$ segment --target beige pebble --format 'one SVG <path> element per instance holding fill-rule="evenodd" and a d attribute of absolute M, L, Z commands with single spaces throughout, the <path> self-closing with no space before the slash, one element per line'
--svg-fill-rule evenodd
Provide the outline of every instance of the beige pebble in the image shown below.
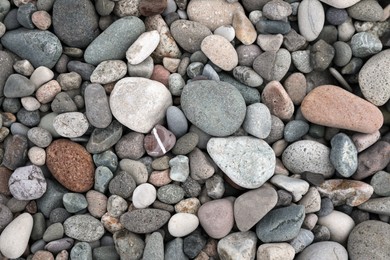
<path fill-rule="evenodd" d="M 31 74 L 34 72 L 34 68 L 31 63 L 27 60 L 19 60 L 14 63 L 13 67 L 16 72 L 23 75 L 27 77 L 32 75 Z"/>
<path fill-rule="evenodd" d="M 157 187 L 160 187 L 168 184 L 172 181 L 169 176 L 169 174 L 170 170 L 168 168 L 167 170 L 161 171 L 154 171 L 150 174 L 148 182 L 152 184 Z"/>
<path fill-rule="evenodd" d="M 185 213 L 196 214 L 198 210 L 201 205 L 199 199 L 195 198 L 189 198 L 181 201 L 175 205 L 175 211 L 178 213 Z"/>
<path fill-rule="evenodd" d="M 36 98 L 29 96 L 27 97 L 25 97 L 21 98 L 21 103 L 24 108 L 28 111 L 34 111 L 39 109 L 41 104 L 40 103 Z"/>
<path fill-rule="evenodd" d="M 36 68 L 32 74 L 30 78 L 30 79 L 34 84 L 36 87 L 36 89 L 48 82 L 54 78 L 54 74 L 53 71 L 46 67 L 42 66 Z"/>
<path fill-rule="evenodd" d="M 163 65 L 166 69 L 172 73 L 178 72 L 177 71 L 177 70 L 181 61 L 180 59 L 174 58 L 164 57 L 163 60 Z"/>
<path fill-rule="evenodd" d="M 225 71 L 229 71 L 235 68 L 238 64 L 238 56 L 236 51 L 227 39 L 221 36 L 217 35 L 211 35 L 204 38 L 201 44 L 201 49 L 208 58 L 216 65 Z"/>
<path fill-rule="evenodd" d="M 56 80 L 52 80 L 50 81 L 38 88 L 38 89 L 35 94 L 36 97 L 39 102 L 43 104 L 46 104 L 50 102 L 54 99 L 57 94 L 61 92 L 61 88 L 59 84 Z"/>
<path fill-rule="evenodd" d="M 46 160 L 46 154 L 45 149 L 35 146 L 33 147 L 31 147 L 28 151 L 28 157 L 31 163 L 38 166 L 42 166 L 45 164 Z"/>
<path fill-rule="evenodd" d="M 107 209 L 107 197 L 103 194 L 99 192 L 94 190 L 91 190 L 86 193 L 86 197 L 88 204 L 88 210 L 91 215 L 96 218 L 100 218 L 106 213 Z"/>
<path fill-rule="evenodd" d="M 46 30 L 51 26 L 52 20 L 51 22 L 51 17 L 49 13 L 45 11 L 37 11 L 33 13 L 31 18 L 33 23 L 38 29 L 42 30 Z"/>
<path fill-rule="evenodd" d="M 244 12 L 238 11 L 236 12 L 235 12 L 233 16 L 232 25 L 235 30 L 235 34 L 237 39 L 241 41 L 244 45 L 249 45 L 255 42 L 257 37 L 257 33 L 256 30 L 251 22 L 245 14 Z"/>

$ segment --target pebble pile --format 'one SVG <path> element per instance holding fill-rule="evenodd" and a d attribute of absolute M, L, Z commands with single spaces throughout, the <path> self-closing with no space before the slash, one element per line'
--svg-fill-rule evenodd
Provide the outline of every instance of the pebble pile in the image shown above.
<path fill-rule="evenodd" d="M 81 259 L 204 260 L 276 260 L 345 260 L 390 259 L 390 2 L 384 0 L 0 0 L 0 259 L 53 260 Z"/>

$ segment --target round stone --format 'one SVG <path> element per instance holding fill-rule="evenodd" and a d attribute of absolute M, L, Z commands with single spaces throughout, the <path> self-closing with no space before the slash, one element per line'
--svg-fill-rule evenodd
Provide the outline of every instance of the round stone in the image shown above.
<path fill-rule="evenodd" d="M 63 203 L 66 210 L 70 213 L 75 213 L 84 209 L 87 208 L 88 204 L 88 203 L 84 195 L 83 194 L 75 193 L 65 193 L 63 197 Z"/>
<path fill-rule="evenodd" d="M 353 56 L 363 58 L 376 54 L 382 50 L 383 46 L 379 38 L 373 34 L 368 32 L 360 32 L 352 36 L 351 42 L 350 44 Z"/>
<path fill-rule="evenodd" d="M 308 260 L 312 259 L 325 260 L 333 259 L 344 260 L 348 260 L 348 253 L 346 249 L 340 244 L 336 242 L 330 241 L 322 241 L 324 242 L 320 242 L 314 243 L 306 248 L 300 253 L 296 259 L 299 260 Z"/>
<path fill-rule="evenodd" d="M 167 110 L 166 116 L 168 128 L 177 138 L 179 138 L 185 134 L 188 130 L 188 123 L 186 118 L 182 110 L 179 108 L 175 106 L 170 106 Z"/>
<path fill-rule="evenodd" d="M 320 1 L 316 0 L 304 0 L 299 4 L 298 15 L 298 22 L 300 34 L 305 37 L 307 41 L 312 41 L 316 39 L 322 31 L 324 24 L 325 20 L 325 16 L 324 9 Z"/>
<path fill-rule="evenodd" d="M 79 112 L 66 112 L 68 113 L 63 113 L 56 116 L 53 121 L 53 126 L 55 130 L 60 136 L 69 138 L 73 138 L 82 136 L 88 129 L 89 128 L 89 124 L 87 119 L 83 113 Z"/>
<path fill-rule="evenodd" d="M 167 184 L 169 185 L 165 185 L 159 188 L 157 192 L 157 197 L 160 201 L 165 203 L 168 204 L 175 204 L 182 200 L 184 197 L 184 189 L 181 187 L 175 184 Z"/>
<path fill-rule="evenodd" d="M 75 192 L 85 192 L 91 189 L 94 183 L 94 164 L 91 156 L 84 147 L 79 144 L 66 139 L 58 139 L 51 144 L 46 150 L 47 156 L 46 160 L 48 169 L 57 180 L 68 189 Z"/>
<path fill-rule="evenodd" d="M 208 134 L 215 136 L 227 136 L 233 134 L 241 125 L 244 120 L 246 108 L 244 99 L 238 90 L 230 84 L 225 82 L 219 82 L 208 80 L 203 80 L 201 81 L 194 81 L 189 83 L 184 87 L 181 98 L 181 105 L 184 113 L 189 121 Z"/>
<path fill-rule="evenodd" d="M 248 259 L 255 259 L 257 239 L 256 234 L 252 231 L 248 231 L 246 232 L 238 232 L 232 233 L 227 236 L 223 238 L 218 242 L 217 247 L 218 255 L 223 258 L 224 256 L 230 257 L 233 259 L 237 259 L 241 258 Z"/>
<path fill-rule="evenodd" d="M 261 54 L 254 60 L 253 65 L 253 69 L 263 78 L 268 81 L 274 80 L 279 81 L 285 76 L 291 64 L 291 56 L 289 51 L 282 48 L 277 51 L 267 51 Z"/>
<path fill-rule="evenodd" d="M 293 260 L 295 255 L 295 251 L 293 247 L 289 244 L 287 243 L 265 243 L 261 245 L 260 245 L 257 250 L 257 258 L 260 259 L 276 259 Z"/>
<path fill-rule="evenodd" d="M 143 183 L 135 188 L 135 189 L 132 196 L 132 202 L 134 207 L 139 208 L 146 208 L 151 205 L 155 201 L 157 196 L 156 194 L 156 190 L 154 186 L 148 183 Z"/>
<path fill-rule="evenodd" d="M 344 245 L 352 229 L 354 228 L 355 224 L 352 218 L 348 215 L 342 212 L 334 210 L 329 214 L 328 215 L 323 217 L 319 217 L 318 224 L 324 226 L 328 228 L 330 232 L 330 240 L 337 242 Z"/>
<path fill-rule="evenodd" d="M 287 142 L 293 142 L 298 140 L 306 134 L 308 133 L 310 127 L 308 123 L 304 121 L 300 120 L 292 120 L 285 125 L 284 132 L 284 140 Z"/>
<path fill-rule="evenodd" d="M 137 40 L 132 44 L 126 52 L 126 58 L 129 64 L 134 65 L 140 64 L 142 62 L 153 53 L 153 52 L 157 47 L 160 41 L 160 35 L 158 31 L 157 30 L 153 30 L 151 31 L 145 32 L 139 36 Z"/>
<path fill-rule="evenodd" d="M 103 225 L 100 221 L 93 217 L 88 215 L 76 215 L 68 218 L 64 223 L 64 231 L 67 236 L 80 241 L 87 242 L 93 242 L 98 240 L 102 237 L 104 233 L 104 229 Z"/>
<path fill-rule="evenodd" d="M 93 83 L 106 84 L 118 81 L 119 80 L 125 76 L 127 71 L 127 66 L 125 62 L 121 60 L 108 60 L 102 62 L 95 68 L 90 77 L 90 81 Z"/>
<path fill-rule="evenodd" d="M 336 135 L 331 139 L 331 145 L 332 147 L 330 153 L 330 160 L 333 165 L 339 174 L 340 173 L 344 177 L 348 178 L 353 175 L 357 169 L 358 165 L 358 153 L 356 148 L 353 142 L 345 133 L 340 133 Z"/>
<path fill-rule="evenodd" d="M 32 200 L 40 198 L 45 193 L 47 188 L 47 184 L 44 176 L 41 169 L 34 165 L 29 165 L 31 166 L 20 167 L 15 170 L 10 177 L 9 182 L 8 180 L 9 189 L 13 197 L 19 200 Z"/>
<path fill-rule="evenodd" d="M 271 114 L 277 117 L 282 120 L 289 120 L 292 116 L 294 112 L 294 105 L 291 99 L 286 91 L 281 84 L 277 81 L 272 81 L 267 84 L 263 90 L 262 95 L 262 103 L 266 105 L 270 111 Z"/>
<path fill-rule="evenodd" d="M 188 52 L 193 53 L 201 49 L 201 43 L 204 38 L 212 34 L 212 32 L 206 26 L 201 23 L 193 21 L 185 20 L 177 20 L 171 24 L 170 28 L 173 38 L 177 41 L 178 45 Z"/>
<path fill-rule="evenodd" d="M 137 132 L 144 133 L 148 132 L 161 120 L 165 117 L 166 111 L 172 104 L 172 98 L 170 93 L 164 85 L 156 81 L 143 78 L 131 77 L 133 78 L 128 77 L 121 80 L 116 83 L 114 89 L 111 93 L 110 98 L 110 105 L 112 113 L 118 121 L 127 127 Z"/>
<path fill-rule="evenodd" d="M 43 148 L 47 147 L 52 141 L 52 136 L 50 133 L 50 132 L 43 128 L 39 127 L 35 127 L 28 130 L 27 135 L 28 139 L 37 146 Z"/>
<path fill-rule="evenodd" d="M 168 223 L 168 230 L 171 235 L 175 237 L 182 237 L 186 236 L 191 233 L 197 228 L 199 224 L 199 220 L 197 216 L 193 214 L 187 213 L 177 213 L 171 217 Z"/>
<path fill-rule="evenodd" d="M 230 71 L 236 67 L 238 63 L 238 56 L 236 51 L 227 39 L 221 36 L 217 35 L 209 35 L 203 39 L 201 45 L 201 49 L 206 56 L 217 66 L 226 71 Z"/>
<path fill-rule="evenodd" d="M 125 228 L 131 232 L 143 234 L 153 232 L 157 230 L 167 223 L 171 216 L 168 211 L 157 209 L 147 208 L 145 209 L 141 209 L 128 212 L 124 213 L 120 218 L 120 222 Z"/>

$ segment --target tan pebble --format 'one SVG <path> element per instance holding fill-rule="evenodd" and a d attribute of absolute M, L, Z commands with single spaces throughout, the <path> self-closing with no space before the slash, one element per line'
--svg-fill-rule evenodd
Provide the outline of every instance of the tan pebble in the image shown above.
<path fill-rule="evenodd" d="M 235 30 L 235 34 L 237 39 L 241 41 L 244 45 L 249 45 L 255 42 L 257 37 L 257 33 L 253 25 L 244 12 L 238 11 L 236 12 L 235 12 L 233 16 L 232 25 Z"/>
<path fill-rule="evenodd" d="M 49 13 L 45 11 L 37 11 L 33 13 L 31 18 L 33 23 L 38 29 L 42 30 L 46 30 L 51 26 L 52 20 L 51 22 L 51 17 Z"/>
<path fill-rule="evenodd" d="M 163 65 L 166 69 L 172 73 L 178 72 L 177 71 L 178 67 L 181 61 L 180 59 L 174 58 L 164 57 L 163 60 Z"/>
<path fill-rule="evenodd" d="M 52 80 L 50 81 L 38 88 L 35 95 L 38 101 L 43 104 L 46 104 L 50 102 L 54 99 L 57 94 L 61 92 L 61 88 L 59 84 L 56 80 Z"/>
<path fill-rule="evenodd" d="M 294 104 L 295 105 L 300 105 L 306 94 L 307 88 L 306 78 L 305 77 L 303 73 L 298 72 L 290 75 L 285 81 L 283 85 Z"/>
<path fill-rule="evenodd" d="M 92 190 L 91 190 L 86 193 L 86 197 L 88 204 L 88 210 L 91 215 L 96 218 L 100 218 L 106 213 L 107 209 L 107 197 L 103 194 L 99 192 Z"/>
<path fill-rule="evenodd" d="M 367 134 L 357 133 L 352 136 L 352 139 L 355 145 L 357 150 L 359 153 L 363 151 L 372 145 L 377 141 L 378 141 L 381 136 L 379 130 L 371 134 Z"/>
<path fill-rule="evenodd" d="M 46 154 L 45 149 L 35 146 L 33 147 L 31 147 L 28 152 L 28 157 L 31 163 L 38 166 L 42 166 L 45 164 L 46 160 Z"/>
<path fill-rule="evenodd" d="M 196 214 L 198 210 L 201 205 L 199 200 L 196 198 L 189 198 L 181 201 L 175 205 L 175 211 L 178 213 L 185 213 Z"/>
<path fill-rule="evenodd" d="M 222 36 L 216 35 L 211 35 L 204 38 L 201 44 L 201 49 L 204 53 L 212 62 L 223 70 L 229 71 L 235 68 L 238 64 L 238 56 L 236 51 L 228 40 Z"/>
<path fill-rule="evenodd" d="M 54 260 L 54 257 L 52 253 L 48 251 L 40 250 L 38 250 L 33 256 L 31 259 L 32 260 Z"/>
<path fill-rule="evenodd" d="M 289 120 L 292 116 L 294 112 L 294 105 L 291 99 L 281 84 L 277 81 L 270 81 L 265 87 L 262 93 L 262 98 L 261 96 L 262 101 L 269 109 L 272 115 L 276 116 L 283 120 Z"/>
<path fill-rule="evenodd" d="M 363 133 L 371 133 L 375 132 L 381 128 L 384 120 L 381 111 L 376 106 L 361 98 L 339 87 L 331 85 L 324 85 L 316 88 L 309 92 L 302 102 L 301 106 L 301 110 L 305 118 L 309 121 L 316 124 L 337 128 L 346 129 Z"/>
<path fill-rule="evenodd" d="M 287 176 L 289 175 L 289 172 L 287 168 L 283 165 L 282 161 L 278 158 L 276 158 L 275 169 L 275 174 L 277 174 Z"/>
<path fill-rule="evenodd" d="M 152 184 L 157 187 L 160 187 L 168 184 L 172 181 L 169 176 L 169 174 L 170 170 L 168 168 L 167 170 L 161 171 L 154 171 L 150 174 L 148 182 Z"/>
<path fill-rule="evenodd" d="M 101 221 L 105 229 L 112 233 L 114 233 L 123 229 L 124 229 L 123 225 L 120 222 L 119 218 L 112 217 L 108 212 L 102 216 Z"/>
<path fill-rule="evenodd" d="M 55 259 L 56 260 L 68 260 L 69 258 L 69 254 L 67 250 L 62 250 L 62 251 L 58 253 Z"/>
<path fill-rule="evenodd" d="M 277 157 L 278 157 L 283 154 L 284 149 L 288 146 L 288 142 L 287 142 L 283 139 L 281 139 L 277 141 L 272 145 L 272 149 L 274 150 L 276 158 Z"/>

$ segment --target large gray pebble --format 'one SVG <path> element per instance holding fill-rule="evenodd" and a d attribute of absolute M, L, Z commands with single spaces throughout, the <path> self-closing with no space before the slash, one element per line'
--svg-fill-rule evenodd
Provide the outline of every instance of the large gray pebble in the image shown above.
<path fill-rule="evenodd" d="M 268 81 L 276 80 L 279 81 L 285 76 L 291 64 L 291 55 L 287 50 L 282 48 L 277 51 L 278 52 L 272 51 L 268 51 L 261 54 L 254 60 L 253 65 L 253 69 L 263 78 Z"/>
<path fill-rule="evenodd" d="M 166 116 L 168 127 L 169 130 L 175 135 L 177 139 L 184 135 L 188 130 L 188 123 L 186 118 L 182 110 L 179 108 L 175 106 L 169 106 L 167 110 Z"/>
<path fill-rule="evenodd" d="M 27 133 L 27 136 L 29 140 L 37 146 L 43 148 L 49 146 L 52 141 L 52 136 L 49 131 L 41 127 L 34 127 L 30 129 L 29 129 Z"/>
<path fill-rule="evenodd" d="M 271 114 L 267 106 L 261 103 L 255 103 L 248 106 L 244 122 L 243 123 L 243 127 L 246 132 L 252 135 L 261 139 L 267 138 L 271 131 L 272 121 Z"/>
<path fill-rule="evenodd" d="M 306 248 L 298 255 L 296 259 L 299 260 L 309 260 L 313 259 L 320 260 L 348 260 L 348 253 L 346 249 L 340 244 L 336 242 L 330 241 L 325 241 L 321 242 L 318 242 L 313 244 Z"/>
<path fill-rule="evenodd" d="M 84 94 L 85 105 L 86 111 L 86 116 L 90 124 L 95 127 L 100 128 L 106 128 L 110 124 L 112 120 L 112 116 L 107 97 L 106 93 L 103 87 L 99 84 L 89 84 L 86 88 Z"/>
<path fill-rule="evenodd" d="M 94 154 L 103 152 L 113 146 L 118 142 L 122 135 L 123 129 L 123 127 L 118 121 L 114 120 L 108 127 L 104 128 L 95 128 L 90 137 L 86 146 L 87 151 Z"/>
<path fill-rule="evenodd" d="M 4 88 L 4 96 L 8 98 L 16 98 L 25 97 L 29 96 L 35 92 L 35 86 L 32 81 L 27 78 L 26 77 L 19 74 L 13 74 L 11 75 L 10 75 L 5 83 Z"/>
<path fill-rule="evenodd" d="M 356 148 L 353 142 L 347 135 L 343 133 L 339 133 L 332 138 L 331 141 L 330 161 L 335 168 L 342 176 L 347 178 L 353 175 L 353 173 L 357 170 L 358 164 L 358 153 Z"/>
<path fill-rule="evenodd" d="M 288 122 L 285 127 L 284 130 L 284 137 L 285 141 L 289 142 L 293 142 L 298 140 L 306 134 L 309 130 L 309 125 L 307 122 L 300 120 L 293 120 L 289 122 Z"/>
<path fill-rule="evenodd" d="M 92 260 L 92 249 L 89 243 L 85 242 L 79 242 L 75 244 L 71 250 L 70 255 L 71 259 L 77 259 Z"/>
<path fill-rule="evenodd" d="M 63 197 L 63 203 L 66 210 L 70 213 L 75 213 L 87 208 L 88 204 L 88 203 L 84 195 L 79 193 L 65 193 Z"/>
<path fill-rule="evenodd" d="M 205 80 L 200 81 L 194 81 L 187 84 L 184 88 L 181 97 L 181 103 L 183 111 L 187 118 L 195 125 L 207 133 L 214 136 L 227 136 L 233 134 L 241 125 L 245 117 L 246 108 L 244 99 L 238 90 L 228 83 Z"/>
<path fill-rule="evenodd" d="M 154 232 L 146 239 L 146 243 L 143 254 L 143 260 L 153 259 L 156 260 L 164 260 L 164 244 L 162 235 L 158 232 Z"/>
<path fill-rule="evenodd" d="M 388 172 L 382 171 L 378 171 L 380 172 L 375 173 L 371 180 L 370 184 L 374 189 L 375 194 L 379 195 L 380 196 L 390 196 L 390 175 Z"/>
<path fill-rule="evenodd" d="M 370 56 L 379 52 L 382 50 L 383 46 L 379 38 L 373 34 L 369 32 L 361 32 L 354 35 L 353 36 L 351 40 L 350 46 L 351 46 L 353 56 L 362 58 Z"/>
<path fill-rule="evenodd" d="M 53 121 L 53 126 L 57 133 L 62 136 L 64 137 L 71 138 L 79 137 L 83 135 L 88 130 L 89 126 L 87 119 L 83 113 L 77 112 L 70 112 L 66 113 L 60 114 L 55 117 Z"/>
<path fill-rule="evenodd" d="M 157 209 L 148 208 L 146 209 L 141 209 L 128 212 L 124 213 L 120 218 L 120 222 L 125 228 L 131 232 L 144 234 L 145 233 L 149 233 L 155 231 L 160 228 L 166 223 L 167 223 L 171 215 L 168 211 Z"/>
<path fill-rule="evenodd" d="M 185 193 L 183 188 L 175 184 L 169 184 L 159 188 L 157 192 L 157 198 L 162 202 L 169 204 L 175 204 L 177 203 L 184 198 Z"/>
<path fill-rule="evenodd" d="M 44 66 L 52 69 L 60 57 L 62 52 L 62 47 L 61 43 L 57 37 L 52 33 L 48 31 L 21 29 L 17 29 L 10 31 L 6 32 L 1 39 L 1 43 L 2 43 L 4 47 L 21 57 L 21 58 L 29 60 L 34 67 Z M 40 47 L 44 45 L 44 48 Z"/>
<path fill-rule="evenodd" d="M 244 99 L 246 104 L 249 105 L 251 104 L 260 102 L 260 92 L 255 88 L 250 87 L 245 85 L 238 81 L 228 74 L 226 73 L 219 73 L 220 80 L 231 84 L 232 85 L 240 92 Z"/>
<path fill-rule="evenodd" d="M 371 0 L 362 0 L 347 9 L 350 17 L 361 21 L 374 22 L 381 20 L 383 16 L 383 9 L 378 2 L 379 1 Z"/>
<path fill-rule="evenodd" d="M 63 195 L 68 191 L 63 187 L 59 183 L 51 181 L 52 180 L 48 179 L 46 180 L 47 184 L 47 190 L 45 194 L 39 199 L 37 200 L 37 204 L 38 210 L 44 214 L 47 219 L 50 215 L 51 211 L 55 209 L 56 208 L 62 207 L 62 199 Z"/>
<path fill-rule="evenodd" d="M 102 223 L 98 220 L 91 216 L 87 215 L 76 215 L 67 219 L 64 223 L 64 230 L 66 235 L 70 237 L 81 241 L 88 242 L 93 242 L 99 240 L 103 236 L 104 232 L 104 228 Z"/>
<path fill-rule="evenodd" d="M 209 28 L 199 22 L 186 20 L 177 20 L 171 24 L 170 30 L 173 37 L 180 46 L 185 50 L 191 53 L 198 51 L 200 48 L 202 40 L 207 36 L 212 35 L 212 33 Z"/>

